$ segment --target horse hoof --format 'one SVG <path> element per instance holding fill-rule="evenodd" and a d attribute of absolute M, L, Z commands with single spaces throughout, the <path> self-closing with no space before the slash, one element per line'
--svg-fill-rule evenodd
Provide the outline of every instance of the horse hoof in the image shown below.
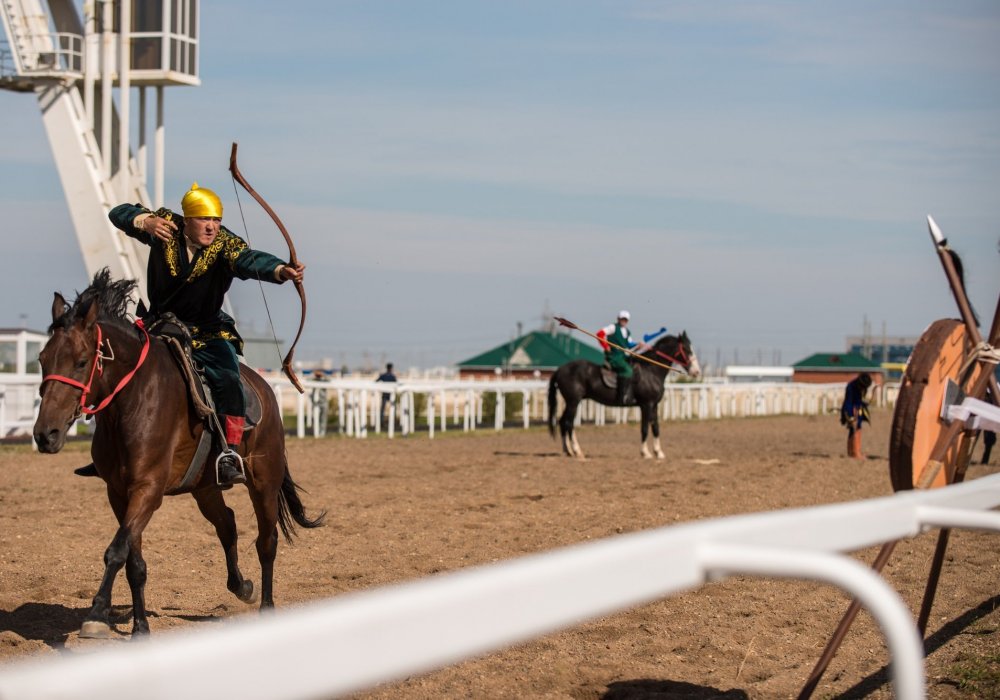
<path fill-rule="evenodd" d="M 100 621 L 86 621 L 82 624 L 79 636 L 82 638 L 93 639 L 107 639 L 112 637 L 113 635 L 110 625 Z"/>
<path fill-rule="evenodd" d="M 236 594 L 239 600 L 247 604 L 253 604 L 259 601 L 259 595 L 252 581 L 245 581 L 241 591 Z"/>

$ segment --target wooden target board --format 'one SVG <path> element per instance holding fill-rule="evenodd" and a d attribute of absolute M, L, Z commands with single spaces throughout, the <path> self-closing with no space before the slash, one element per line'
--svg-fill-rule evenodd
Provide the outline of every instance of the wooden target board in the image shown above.
<path fill-rule="evenodd" d="M 905 371 L 895 409 L 891 432 L 889 460 L 891 481 L 894 491 L 922 488 L 936 488 L 952 483 L 959 460 L 972 447 L 970 437 L 963 431 L 950 443 L 943 459 L 935 464 L 930 458 L 939 439 L 949 426 L 940 416 L 949 378 L 966 393 L 981 371 L 979 363 L 968 363 L 971 345 L 966 327 L 960 320 L 944 319 L 934 322 L 924 333 L 915 347 Z"/>

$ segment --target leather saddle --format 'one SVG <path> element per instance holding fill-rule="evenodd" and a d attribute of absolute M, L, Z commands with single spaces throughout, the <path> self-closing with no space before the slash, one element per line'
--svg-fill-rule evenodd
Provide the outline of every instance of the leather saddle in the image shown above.
<path fill-rule="evenodd" d="M 618 374 L 606 365 L 600 367 L 600 374 L 602 383 L 607 387 L 617 392 L 618 382 Z M 627 387 L 626 386 L 624 397 L 624 405 L 635 405 L 634 388 L 635 374 Z"/>
<path fill-rule="evenodd" d="M 196 413 L 205 424 L 193 456 L 179 485 L 169 490 L 167 496 L 191 491 L 199 484 L 203 470 L 213 451 L 213 436 L 217 438 L 220 445 L 225 446 L 225 435 L 221 433 L 222 427 L 215 416 L 214 402 L 203 371 L 194 361 L 191 335 L 187 327 L 171 314 L 165 314 L 151 324 L 149 334 L 166 342 L 186 382 L 189 397 Z M 262 419 L 262 401 L 256 390 L 248 383 L 246 377 L 251 370 L 241 363 L 240 368 L 241 386 L 245 400 L 245 414 L 244 433 L 253 429 Z"/>
<path fill-rule="evenodd" d="M 214 406 L 209 388 L 203 371 L 193 360 L 192 338 L 187 327 L 172 314 L 167 313 L 155 320 L 149 328 L 150 335 L 164 340 L 170 348 L 173 356 L 186 380 L 190 398 L 197 413 L 203 419 L 208 419 L 214 412 Z M 252 386 L 248 383 L 241 365 L 240 378 L 246 405 L 246 419 L 244 432 L 251 430 L 260 422 L 262 415 L 262 401 Z M 208 420 L 210 429 L 214 427 L 214 421 Z"/>
<path fill-rule="evenodd" d="M 616 389 L 618 382 L 618 375 L 613 370 L 606 366 L 601 366 L 600 371 L 601 379 L 604 385 L 612 389 Z"/>
<path fill-rule="evenodd" d="M 609 388 L 616 389 L 618 385 L 618 374 L 607 365 L 602 365 L 600 369 L 602 383 Z M 633 374 L 632 380 L 635 381 L 635 374 Z"/>

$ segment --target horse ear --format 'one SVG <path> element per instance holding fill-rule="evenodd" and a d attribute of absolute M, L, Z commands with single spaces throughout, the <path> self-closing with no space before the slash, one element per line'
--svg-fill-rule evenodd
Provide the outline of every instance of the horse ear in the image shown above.
<path fill-rule="evenodd" d="M 93 298 L 88 308 L 83 321 L 84 328 L 89 331 L 95 324 L 97 319 L 99 307 L 98 300 L 97 298 Z"/>
<path fill-rule="evenodd" d="M 55 292 L 51 310 L 53 323 L 63 316 L 67 308 L 67 304 L 64 298 L 60 293 Z"/>

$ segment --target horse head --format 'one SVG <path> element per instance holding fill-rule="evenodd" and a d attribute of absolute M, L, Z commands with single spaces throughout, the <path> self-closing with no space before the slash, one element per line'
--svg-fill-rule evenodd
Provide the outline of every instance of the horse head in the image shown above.
<path fill-rule="evenodd" d="M 70 307 L 60 293 L 55 293 L 52 308 L 52 324 L 49 329 L 51 334 L 39 356 L 43 380 L 39 390 L 41 401 L 33 432 L 34 441 L 42 453 L 57 453 L 64 445 L 69 429 L 81 414 L 84 388 L 90 386 L 97 367 L 99 351 L 97 338 L 99 330 L 97 319 L 99 305 L 92 299 L 85 311 L 77 306 Z M 61 381 L 50 381 L 49 377 L 63 377 Z"/>
<path fill-rule="evenodd" d="M 60 293 L 55 293 L 52 308 L 52 323 L 49 328 L 50 337 L 39 356 L 43 379 L 39 391 L 41 401 L 33 432 L 35 442 L 41 452 L 56 453 L 64 446 L 68 431 L 82 412 L 93 413 L 88 407 L 92 401 L 91 391 L 106 393 L 104 385 L 108 378 L 103 376 L 103 360 L 110 359 L 102 354 L 105 340 L 100 319 L 109 327 L 127 325 L 126 310 L 136 283 L 131 280 L 112 281 L 109 270 L 105 268 L 96 274 L 91 285 L 79 295 L 73 305 L 69 305 Z"/>
<path fill-rule="evenodd" d="M 654 344 L 652 349 L 654 357 L 659 360 L 666 360 L 683 369 L 692 377 L 699 377 L 701 373 L 699 362 L 686 331 L 682 331 L 679 336 L 668 335 L 660 339 Z"/>

